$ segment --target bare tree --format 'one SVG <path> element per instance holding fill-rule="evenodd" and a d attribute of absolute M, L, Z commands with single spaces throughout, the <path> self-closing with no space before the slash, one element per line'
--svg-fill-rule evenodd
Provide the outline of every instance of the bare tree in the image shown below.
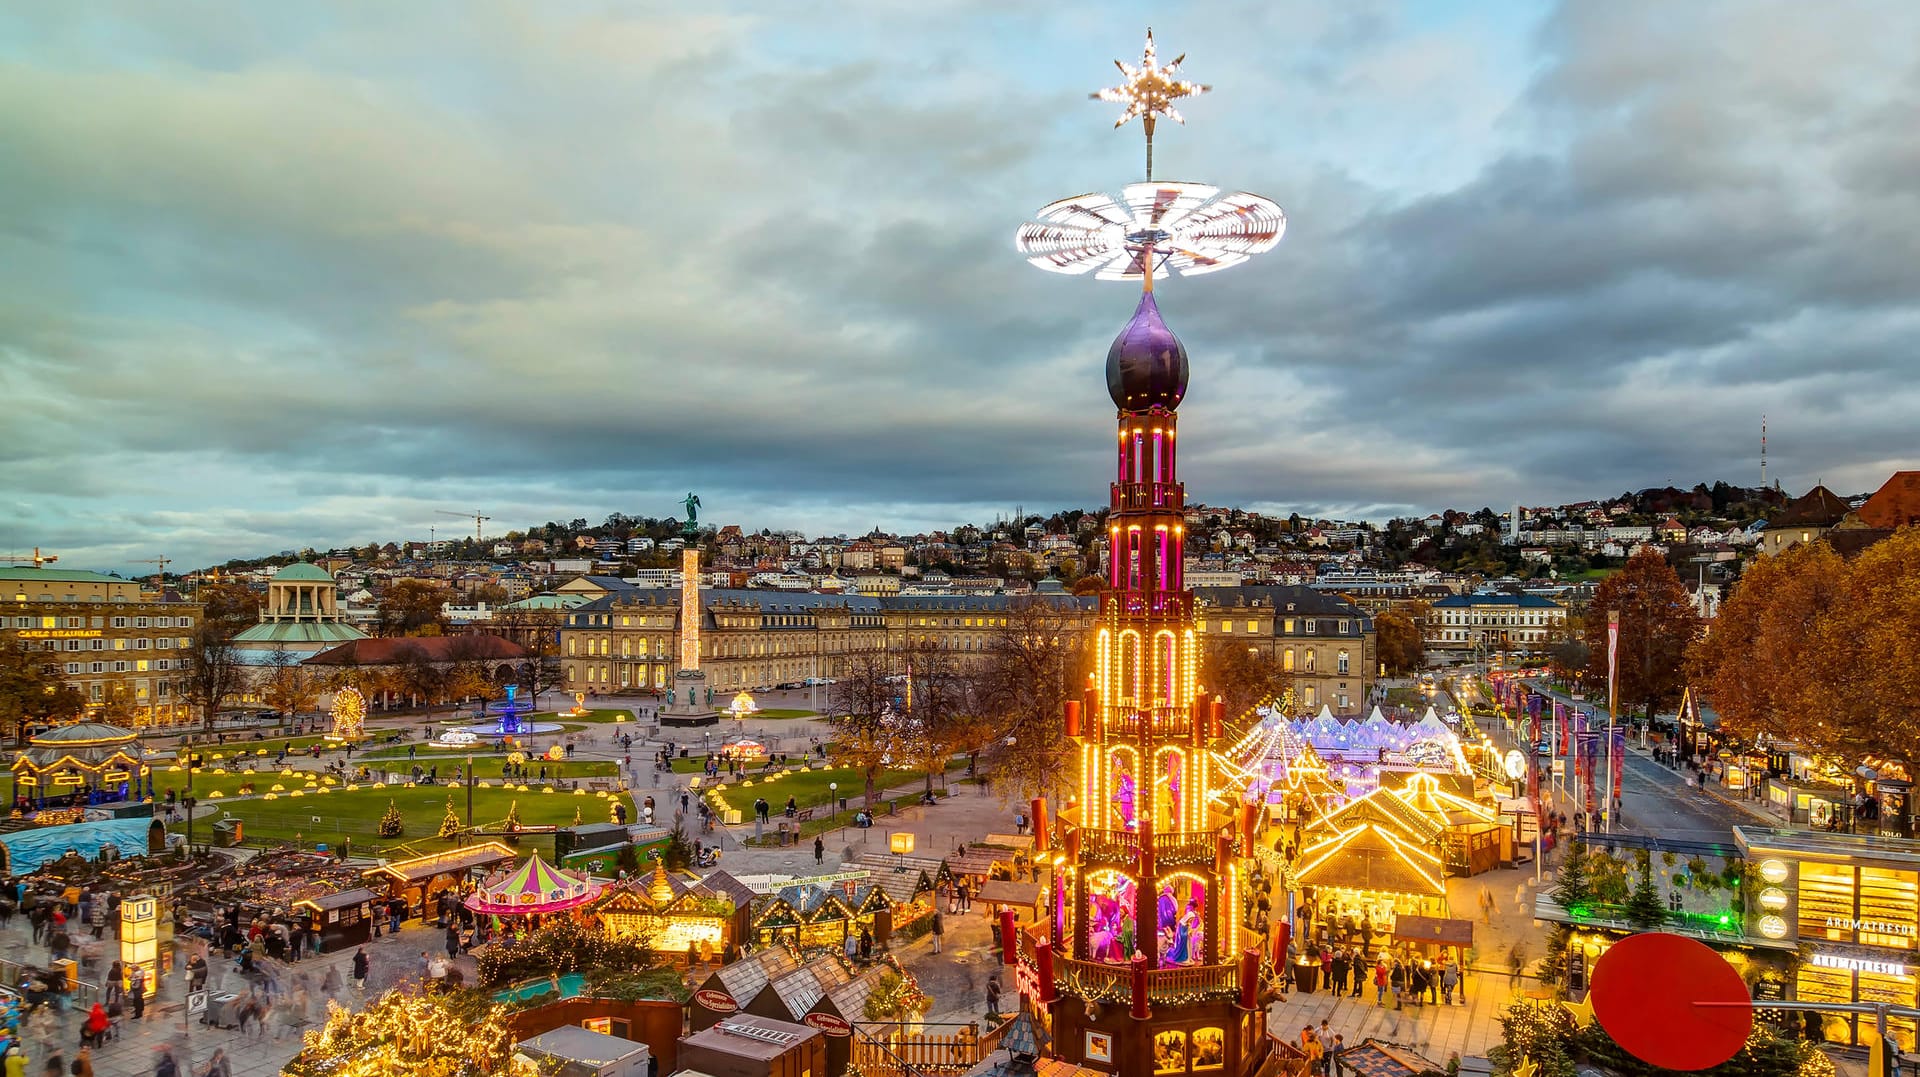
<path fill-rule="evenodd" d="M 878 777 L 890 763 L 895 746 L 893 706 L 901 685 L 896 684 L 887 654 L 878 652 L 852 656 L 828 696 L 832 712 L 828 722 L 832 732 L 831 757 L 834 763 L 860 772 L 864 780 L 865 804 L 870 811 L 874 804 Z"/>
<path fill-rule="evenodd" d="M 184 660 L 187 664 L 182 684 L 188 702 L 199 710 L 204 729 L 211 731 L 219 711 L 242 687 L 246 676 L 233 644 L 231 626 L 204 616 L 191 630 Z"/>
<path fill-rule="evenodd" d="M 1207 639 L 1203 649 L 1199 678 L 1209 698 L 1217 696 L 1222 700 L 1228 722 L 1240 731 L 1257 706 L 1283 696 L 1292 685 L 1294 675 L 1284 672 L 1272 658 L 1229 638 Z"/>
<path fill-rule="evenodd" d="M 925 773 L 926 793 L 932 795 L 935 774 L 944 772 L 949 761 L 970 742 L 970 733 L 976 729 L 972 672 L 958 661 L 959 656 L 933 643 L 913 644 L 894 655 L 896 664 L 904 666 L 905 692 L 896 705 L 895 762 L 909 764 Z"/>
<path fill-rule="evenodd" d="M 1009 601 L 1006 629 L 992 636 L 976 684 L 978 711 L 992 724 L 974 731 L 974 739 L 1007 789 L 1021 797 L 1052 792 L 1064 778 L 1070 753 L 1061 716 L 1062 702 L 1079 698 L 1091 660 L 1080 620 L 1056 600 L 1037 596 Z"/>

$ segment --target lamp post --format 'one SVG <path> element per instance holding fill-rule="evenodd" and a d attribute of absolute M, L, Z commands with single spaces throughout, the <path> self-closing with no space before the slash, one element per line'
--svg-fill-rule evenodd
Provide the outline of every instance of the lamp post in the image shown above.
<path fill-rule="evenodd" d="M 837 819 L 837 782 L 830 781 L 829 785 L 831 818 Z"/>
<path fill-rule="evenodd" d="M 189 792 L 181 800 L 186 812 L 186 833 L 188 854 L 190 858 L 193 854 L 193 834 L 194 812 L 198 799 Z"/>
<path fill-rule="evenodd" d="M 905 873 L 904 856 L 912 853 L 915 847 L 916 835 L 911 832 L 896 832 L 890 836 L 890 849 L 896 856 L 896 864 L 895 873 Z"/>

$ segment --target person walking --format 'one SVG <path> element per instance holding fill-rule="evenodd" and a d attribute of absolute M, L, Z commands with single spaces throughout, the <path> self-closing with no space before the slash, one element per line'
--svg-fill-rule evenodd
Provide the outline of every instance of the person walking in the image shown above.
<path fill-rule="evenodd" d="M 134 1020 L 143 1020 L 146 1000 L 146 972 L 143 966 L 136 964 L 130 969 L 128 992 L 130 996 Z"/>
<path fill-rule="evenodd" d="M 354 981 L 355 994 L 364 995 L 370 967 L 369 959 L 363 947 L 356 950 L 351 966 L 351 974 Z"/>
<path fill-rule="evenodd" d="M 1385 997 L 1390 981 L 1386 960 L 1383 956 L 1375 966 L 1373 979 L 1376 990 L 1376 1005 L 1385 1006 Z"/>
<path fill-rule="evenodd" d="M 1442 972 L 1440 985 L 1443 1004 L 1451 1004 L 1453 1000 L 1453 994 L 1460 986 L 1460 975 L 1457 963 L 1449 963 L 1445 965 Z M 1464 991 L 1461 991 L 1461 1004 L 1465 1005 Z"/>
<path fill-rule="evenodd" d="M 937 954 L 942 952 L 942 947 L 944 932 L 944 921 L 942 912 L 936 907 L 933 914 L 931 930 L 933 941 L 933 952 Z"/>
<path fill-rule="evenodd" d="M 230 1064 L 226 1056 L 224 1047 L 216 1047 L 204 1066 L 200 1071 L 199 1077 L 232 1077 Z"/>
<path fill-rule="evenodd" d="M 1001 988 L 997 975 L 990 976 L 985 989 L 987 1013 L 989 1017 L 997 1017 L 1000 1012 L 1000 1000 Z"/>
<path fill-rule="evenodd" d="M 92 1048 L 88 1046 L 83 1046 L 78 1050 L 70 1071 L 73 1077 L 94 1077 L 95 1073 L 92 1058 Z"/>

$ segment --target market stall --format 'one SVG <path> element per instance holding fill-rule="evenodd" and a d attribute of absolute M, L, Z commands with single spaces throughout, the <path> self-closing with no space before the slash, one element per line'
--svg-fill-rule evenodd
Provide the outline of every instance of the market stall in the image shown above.
<path fill-rule="evenodd" d="M 743 935 L 742 928 L 754 894 L 727 874 L 720 871 L 694 884 L 666 871 L 662 862 L 656 860 L 653 875 L 608 885 L 591 911 L 609 935 L 647 937 L 665 960 L 691 962 L 687 956 L 704 963 L 726 955 Z"/>
<path fill-rule="evenodd" d="M 305 916 L 307 928 L 318 940 L 323 951 L 332 952 L 353 948 L 371 941 L 372 903 L 378 895 L 363 886 L 347 890 L 293 902 L 291 907 L 295 914 Z"/>
<path fill-rule="evenodd" d="M 460 887 L 485 872 L 510 862 L 516 857 L 513 850 L 497 841 L 462 847 L 369 868 L 363 874 L 367 886 L 384 899 L 401 899 L 415 914 L 424 916 L 439 892 L 450 887 Z"/>
<path fill-rule="evenodd" d="M 543 916 L 575 909 L 593 902 L 602 893 L 603 885 L 585 876 L 566 872 L 551 866 L 535 851 L 517 870 L 497 874 L 482 882 L 464 901 L 465 907 L 476 913 L 504 917 Z"/>

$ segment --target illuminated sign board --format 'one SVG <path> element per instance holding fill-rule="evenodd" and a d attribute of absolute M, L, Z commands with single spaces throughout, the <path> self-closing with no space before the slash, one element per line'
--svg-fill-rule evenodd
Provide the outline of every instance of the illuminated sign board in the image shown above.
<path fill-rule="evenodd" d="M 1825 919 L 1828 927 L 1873 934 L 1900 935 L 1912 936 L 1916 934 L 1916 925 L 1912 923 L 1900 923 L 1888 921 L 1830 916 Z"/>
<path fill-rule="evenodd" d="M 1816 966 L 1850 971 L 1872 973 L 1897 976 L 1905 976 L 1909 974 L 1909 967 L 1899 962 L 1882 961 L 1839 956 L 1826 953 L 1814 953 L 1809 962 Z"/>
<path fill-rule="evenodd" d="M 17 637 L 21 639 L 84 639 L 99 638 L 104 634 L 99 629 L 28 629 L 17 631 Z"/>

